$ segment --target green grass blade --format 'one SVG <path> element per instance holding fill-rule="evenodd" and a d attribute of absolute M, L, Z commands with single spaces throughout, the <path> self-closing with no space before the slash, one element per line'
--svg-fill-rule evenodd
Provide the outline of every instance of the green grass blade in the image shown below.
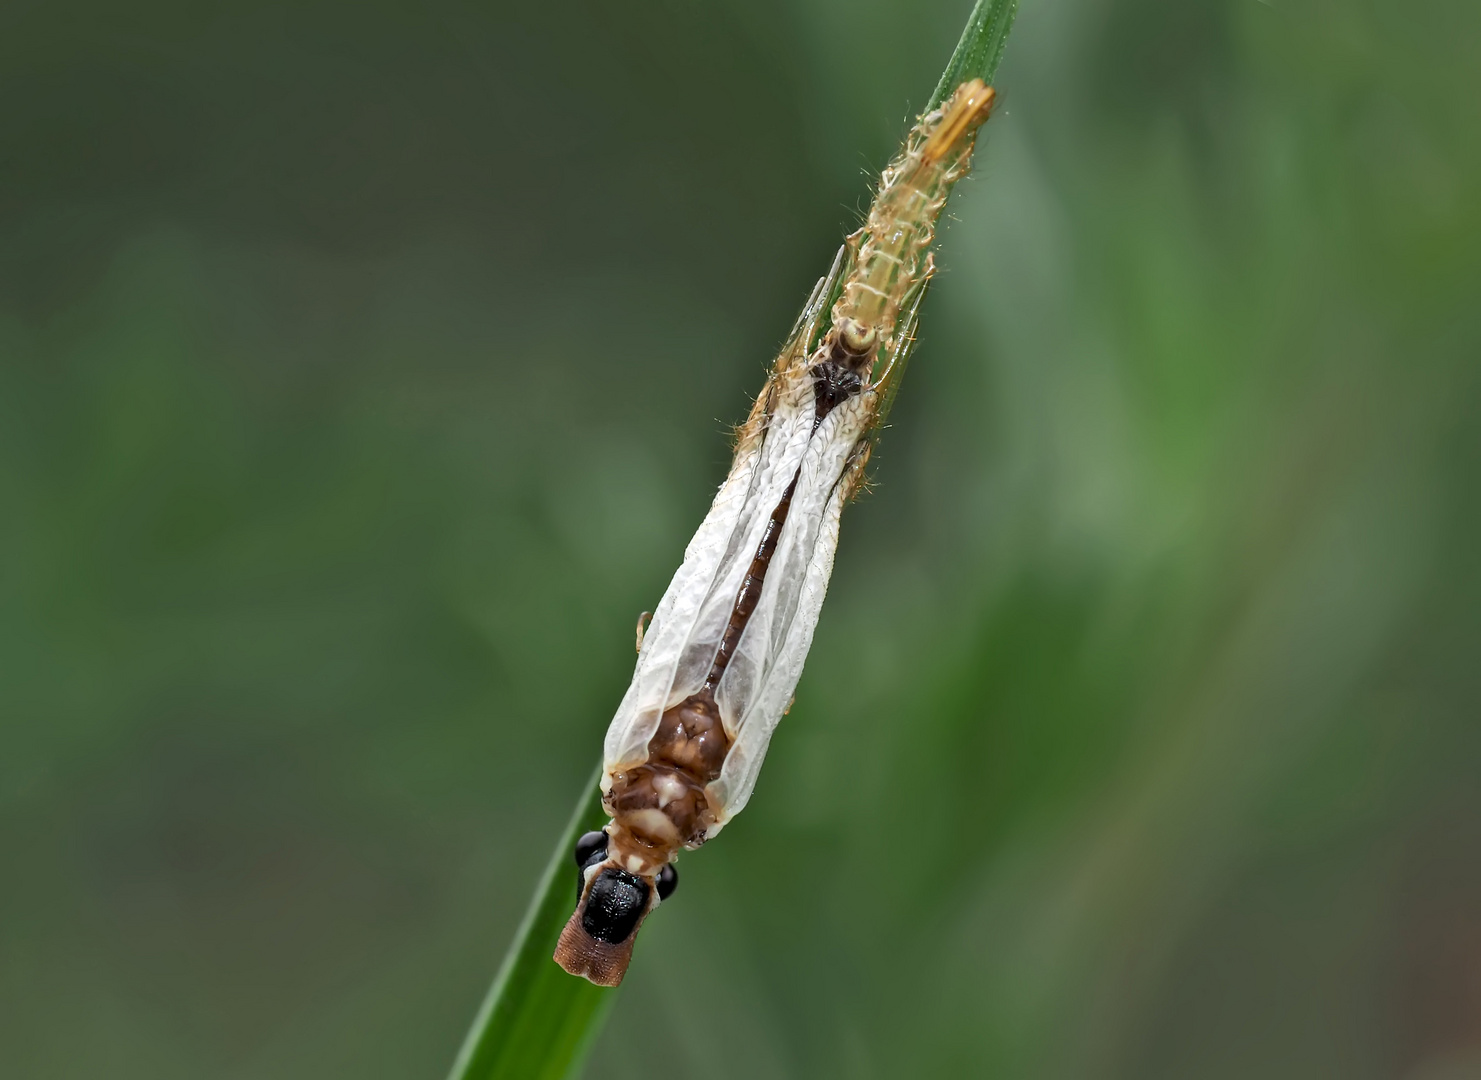
<path fill-rule="evenodd" d="M 570 856 L 577 835 L 606 824 L 594 775 L 557 845 L 504 962 L 474 1022 L 450 1074 L 449 1080 L 559 1080 L 577 1073 L 616 993 L 567 974 L 551 959 L 559 934 L 575 903 L 575 868 Z M 1017 9 L 1017 0 L 979 0 L 927 108 L 937 105 L 961 82 L 975 76 L 991 82 Z"/>
<path fill-rule="evenodd" d="M 449 1080 L 558 1080 L 576 1073 L 617 992 L 568 975 L 551 959 L 557 939 L 576 902 L 576 868 L 571 855 L 577 835 L 606 824 L 598 789 L 599 772 L 593 774 L 546 867 L 529 908 L 450 1073 Z"/>
<path fill-rule="evenodd" d="M 1017 0 L 977 0 L 963 33 L 927 106 L 927 110 L 938 105 L 961 83 L 974 77 L 991 84 L 1002 55 L 1017 9 Z"/>

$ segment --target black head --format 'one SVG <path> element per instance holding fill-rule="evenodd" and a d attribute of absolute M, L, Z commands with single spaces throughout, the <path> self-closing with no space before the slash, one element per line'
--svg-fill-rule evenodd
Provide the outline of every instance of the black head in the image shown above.
<path fill-rule="evenodd" d="M 678 878 L 672 865 L 664 865 L 652 878 L 631 873 L 609 859 L 608 836 L 600 831 L 582 835 L 572 852 L 579 868 L 577 907 L 562 932 L 554 953 L 554 960 L 569 973 L 583 977 L 600 986 L 619 985 L 630 961 L 636 931 L 654 904 L 672 895 Z"/>
<path fill-rule="evenodd" d="M 610 865 L 599 872 L 591 885 L 581 917 L 582 928 L 594 939 L 612 944 L 620 944 L 630 937 L 647 911 L 650 898 L 650 886 L 642 879 Z"/>

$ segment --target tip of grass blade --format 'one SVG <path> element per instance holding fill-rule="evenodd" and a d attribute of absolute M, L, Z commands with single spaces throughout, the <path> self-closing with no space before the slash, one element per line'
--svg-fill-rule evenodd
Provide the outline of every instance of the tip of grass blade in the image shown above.
<path fill-rule="evenodd" d="M 963 33 L 927 106 L 926 112 L 940 105 L 958 85 L 972 78 L 979 78 L 990 85 L 1002 56 L 1008 34 L 1017 12 L 1017 0 L 977 0 Z"/>

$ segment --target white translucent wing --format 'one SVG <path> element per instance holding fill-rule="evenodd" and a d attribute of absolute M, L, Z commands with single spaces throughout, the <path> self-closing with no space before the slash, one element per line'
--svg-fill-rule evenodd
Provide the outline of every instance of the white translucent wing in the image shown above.
<path fill-rule="evenodd" d="M 797 379 L 784 390 L 766 431 L 761 459 L 752 493 L 738 524 L 733 541 L 689 631 L 668 696 L 666 705 L 674 705 L 700 689 L 710 670 L 731 615 L 736 597 L 777 504 L 781 501 L 809 447 L 814 407 L 811 380 Z M 729 732 L 734 735 L 739 714 L 727 713 L 722 704 L 721 715 Z"/>
<path fill-rule="evenodd" d="M 642 761 L 664 710 L 700 688 L 717 651 L 738 590 L 775 505 L 783 495 L 807 447 L 813 406 L 810 380 L 798 378 L 779 388 L 778 398 L 758 446 L 738 457 L 651 619 L 633 680 L 608 730 L 604 746 L 605 774 Z"/>
<path fill-rule="evenodd" d="M 845 258 L 841 248 L 828 275 L 820 280 L 803 311 L 780 361 L 774 398 L 759 438 L 740 451 L 649 623 L 633 679 L 612 720 L 605 739 L 603 789 L 609 791 L 612 773 L 645 760 L 649 743 L 665 709 L 698 690 L 708 674 L 733 609 L 734 600 L 772 514 L 811 444 L 815 393 L 799 352 L 811 338 Z M 722 709 L 723 721 L 733 737 L 740 721 L 739 713 Z"/>
<path fill-rule="evenodd" d="M 684 559 L 663 595 L 649 623 L 632 682 L 619 705 L 605 737 L 604 759 L 608 776 L 616 769 L 645 759 L 646 748 L 664 708 L 691 629 L 733 544 L 748 503 L 753 499 L 756 475 L 765 443 L 737 457 L 702 523 L 686 549 Z"/>
<path fill-rule="evenodd" d="M 760 600 L 716 692 L 723 715 L 728 709 L 738 716 L 736 738 L 727 755 L 719 779 L 709 786 L 710 804 L 717 810 L 721 824 L 740 811 L 750 796 L 770 739 L 795 692 L 821 611 L 832 569 L 845 490 L 840 482 L 872 415 L 873 395 L 865 393 L 839 406 L 824 420 L 808 447 L 787 521 L 767 575 Z"/>

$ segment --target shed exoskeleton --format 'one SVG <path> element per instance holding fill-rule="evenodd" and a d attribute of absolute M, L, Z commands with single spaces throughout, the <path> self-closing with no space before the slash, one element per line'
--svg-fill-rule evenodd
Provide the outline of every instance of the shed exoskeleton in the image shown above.
<path fill-rule="evenodd" d="M 569 972 L 610 987 L 622 981 L 641 922 L 672 892 L 676 879 L 672 864 L 681 850 L 700 847 L 747 803 L 776 724 L 789 708 L 815 629 L 831 571 L 842 509 L 861 483 L 874 432 L 888 410 L 913 343 L 919 306 L 935 267 L 928 247 L 951 187 L 968 170 L 976 133 L 991 111 L 995 92 L 973 79 L 916 122 L 901 153 L 884 172 L 866 224 L 848 239 L 807 302 L 745 424 L 739 429 L 733 465 L 645 631 L 641 628 L 637 670 L 606 735 L 601 787 L 610 825 L 578 842 L 575 856 L 581 871 L 578 903 L 560 938 L 554 958 Z"/>

